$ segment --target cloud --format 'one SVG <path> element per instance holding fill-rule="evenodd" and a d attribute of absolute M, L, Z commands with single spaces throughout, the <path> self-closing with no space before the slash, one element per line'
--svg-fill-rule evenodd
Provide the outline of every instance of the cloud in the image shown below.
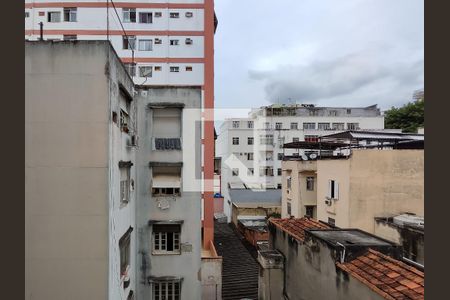
<path fill-rule="evenodd" d="M 363 91 L 377 85 L 381 85 L 387 82 L 394 88 L 402 90 L 406 87 L 412 92 L 420 84 L 423 73 L 423 59 L 412 62 L 401 62 L 395 63 L 385 62 L 370 50 L 358 52 L 328 60 L 317 60 L 305 65 L 283 65 L 272 71 L 262 71 L 250 70 L 248 74 L 250 79 L 263 81 L 266 100 L 275 103 L 300 102 L 305 103 L 315 103 L 332 99 L 348 97 L 360 91 L 360 98 L 370 97 L 370 95 L 364 95 Z M 395 89 L 390 92 L 395 93 Z"/>

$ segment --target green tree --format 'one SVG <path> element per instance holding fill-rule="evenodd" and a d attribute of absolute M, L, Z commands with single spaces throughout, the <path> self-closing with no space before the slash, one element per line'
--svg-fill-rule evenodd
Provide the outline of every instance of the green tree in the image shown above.
<path fill-rule="evenodd" d="M 385 129 L 402 129 L 402 132 L 415 133 L 418 128 L 424 127 L 424 100 L 423 98 L 416 101 L 408 103 L 403 106 L 399 108 L 393 107 L 385 112 Z"/>

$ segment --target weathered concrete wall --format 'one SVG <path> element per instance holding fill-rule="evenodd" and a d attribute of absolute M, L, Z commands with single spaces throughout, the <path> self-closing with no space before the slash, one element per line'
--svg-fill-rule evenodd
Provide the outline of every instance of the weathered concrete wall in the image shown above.
<path fill-rule="evenodd" d="M 286 233 L 276 228 L 271 227 L 270 236 L 270 242 L 271 248 L 278 250 L 285 256 L 285 271 L 284 284 L 285 294 L 291 299 L 306 299 L 315 300 L 328 299 L 357 300 L 361 299 L 374 300 L 384 299 L 361 282 L 348 275 L 336 268 L 334 254 L 325 242 L 317 240 L 306 243 L 300 242 L 292 238 Z"/>
<path fill-rule="evenodd" d="M 232 207 L 232 222 L 237 228 L 238 224 L 238 219 L 237 221 L 238 216 L 244 215 L 249 216 L 265 216 L 267 217 L 273 214 L 281 214 L 281 207 L 279 206 L 257 207 L 238 207 L 234 204 Z M 243 204 L 238 204 L 241 205 Z"/>
<path fill-rule="evenodd" d="M 25 151 L 25 251 L 25 299 L 108 299 L 108 88 L 108 82 L 105 73 L 107 47 L 103 43 L 91 42 L 87 48 L 79 44 L 69 45 L 65 43 L 57 44 L 47 43 L 25 43 L 25 124 L 26 128 Z"/>
<path fill-rule="evenodd" d="M 201 299 L 201 278 L 200 274 L 201 262 L 201 140 L 201 123 L 195 120 L 200 120 L 201 88 L 170 88 L 143 89 L 138 91 L 137 101 L 138 105 L 138 130 L 140 138 L 140 143 L 136 161 L 137 175 L 140 180 L 137 187 L 138 199 L 138 205 L 136 209 L 138 239 L 138 263 L 139 269 L 137 273 L 140 283 L 138 290 L 138 299 L 150 299 L 151 289 L 146 279 L 149 276 L 178 276 L 183 278 L 181 289 L 184 299 Z M 182 150 L 164 151 L 153 151 L 151 138 L 152 134 L 152 110 L 147 107 L 149 103 L 156 102 L 185 103 L 182 112 Z M 152 168 L 149 167 L 149 162 L 182 162 L 181 173 L 181 197 L 167 197 L 170 207 L 164 210 L 160 209 L 151 193 Z M 152 255 L 152 229 L 148 224 L 148 220 L 182 220 L 180 243 L 192 245 L 192 251 L 183 252 L 178 255 Z"/>
<path fill-rule="evenodd" d="M 201 299 L 210 300 L 222 300 L 222 257 L 213 257 L 211 258 L 202 258 L 201 263 L 201 274 L 202 294 Z"/>

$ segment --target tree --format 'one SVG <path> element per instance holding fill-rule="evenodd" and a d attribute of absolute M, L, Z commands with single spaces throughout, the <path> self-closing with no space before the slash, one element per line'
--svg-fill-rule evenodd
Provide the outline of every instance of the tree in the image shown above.
<path fill-rule="evenodd" d="M 402 132 L 414 133 L 418 131 L 416 129 L 424 127 L 424 98 L 422 98 L 417 100 L 413 102 L 408 103 L 403 106 L 399 108 L 393 107 L 385 112 L 385 129 L 402 129 Z"/>

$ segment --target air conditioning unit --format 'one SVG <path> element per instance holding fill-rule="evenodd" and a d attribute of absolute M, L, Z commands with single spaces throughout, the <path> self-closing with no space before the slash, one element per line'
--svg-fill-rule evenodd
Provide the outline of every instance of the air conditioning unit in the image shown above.
<path fill-rule="evenodd" d="M 186 38 L 185 43 L 188 45 L 192 45 L 193 44 L 193 40 L 189 38 Z"/>
<path fill-rule="evenodd" d="M 154 15 L 156 17 L 162 17 L 162 12 L 155 12 Z"/>
<path fill-rule="evenodd" d="M 157 38 L 155 40 L 155 44 L 162 44 L 162 40 Z"/>
<path fill-rule="evenodd" d="M 193 17 L 193 12 L 186 12 L 185 15 L 188 19 L 189 18 Z"/>

